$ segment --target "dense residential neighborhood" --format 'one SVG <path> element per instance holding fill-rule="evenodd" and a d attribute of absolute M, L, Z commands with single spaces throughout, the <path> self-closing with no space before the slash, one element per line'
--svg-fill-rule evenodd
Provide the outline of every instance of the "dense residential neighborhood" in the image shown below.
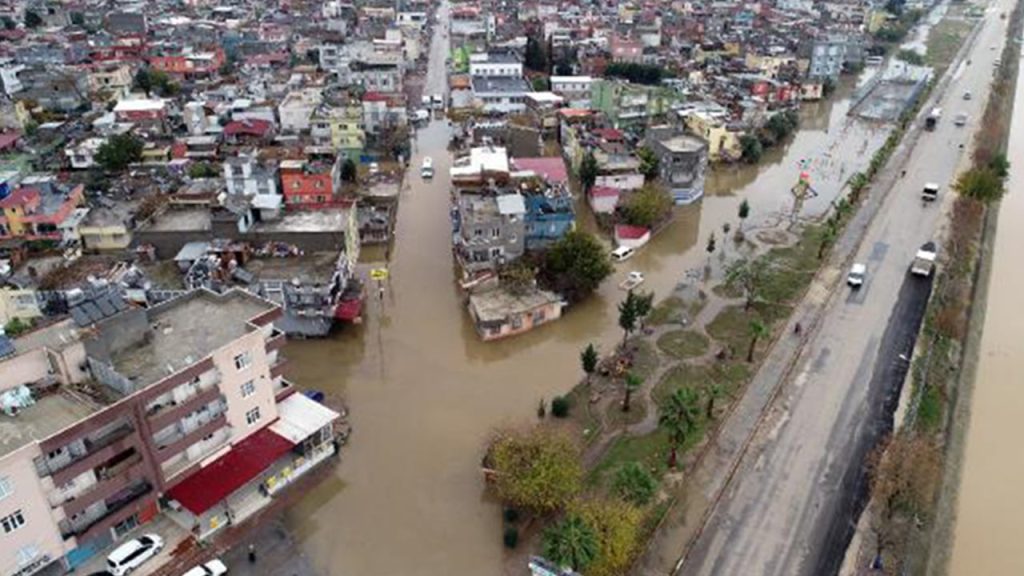
<path fill-rule="evenodd" d="M 764 2 L 405 0 L 5 0 L 0 12 L 0 576 L 83 574 L 517 574 L 541 576 L 648 574 L 816 574 L 911 573 L 937 533 L 945 428 L 959 391 L 927 375 L 960 372 L 985 225 L 1016 159 L 1006 160 L 1019 45 L 1021 9 L 1007 0 L 768 0 Z M 896 405 L 910 402 L 909 424 L 893 423 Z M 835 384 L 798 395 L 805 380 Z"/>

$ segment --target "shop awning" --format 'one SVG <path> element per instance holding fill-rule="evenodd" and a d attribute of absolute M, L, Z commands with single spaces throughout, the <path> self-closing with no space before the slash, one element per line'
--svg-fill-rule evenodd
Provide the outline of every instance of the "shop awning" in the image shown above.
<path fill-rule="evenodd" d="M 170 489 L 167 495 L 197 516 L 202 514 L 253 479 L 268 468 L 280 457 L 292 449 L 295 444 L 272 430 L 273 425 L 259 430 L 231 448 L 229 452 L 201 469 Z"/>
<path fill-rule="evenodd" d="M 299 444 L 325 426 L 340 417 L 338 413 L 309 398 L 303 394 L 292 394 L 278 404 L 279 419 L 270 426 L 275 433 L 295 444 Z"/>

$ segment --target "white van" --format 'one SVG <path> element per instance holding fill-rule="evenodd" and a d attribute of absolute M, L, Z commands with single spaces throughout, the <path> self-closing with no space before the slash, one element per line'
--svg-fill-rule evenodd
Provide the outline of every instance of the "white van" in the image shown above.
<path fill-rule="evenodd" d="M 939 184 L 930 182 L 925 184 L 922 193 L 922 199 L 926 201 L 936 201 L 939 193 Z"/>
<path fill-rule="evenodd" d="M 867 269 L 866 265 L 861 263 L 854 263 L 851 268 L 847 278 L 847 284 L 852 288 L 857 289 L 861 287 L 865 280 Z"/>
<path fill-rule="evenodd" d="M 147 534 L 124 543 L 107 556 L 107 570 L 115 576 L 124 576 L 158 554 L 163 547 L 164 543 L 161 537 L 155 534 Z"/>
<path fill-rule="evenodd" d="M 620 246 L 616 248 L 610 253 L 614 261 L 620 262 L 624 261 L 631 257 L 635 254 L 635 249 L 630 247 L 624 246 Z"/>
<path fill-rule="evenodd" d="M 429 157 L 424 157 L 421 168 L 421 176 L 426 179 L 432 178 L 434 174 L 434 171 L 432 163 L 432 158 L 428 156 Z"/>

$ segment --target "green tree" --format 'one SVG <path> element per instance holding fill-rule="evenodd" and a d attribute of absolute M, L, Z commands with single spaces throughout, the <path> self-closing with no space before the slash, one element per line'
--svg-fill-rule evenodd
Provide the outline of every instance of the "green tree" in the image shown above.
<path fill-rule="evenodd" d="M 579 515 L 597 536 L 597 555 L 584 571 L 587 576 L 620 576 L 627 573 L 640 549 L 641 528 L 644 516 L 640 508 L 633 504 L 617 498 L 597 498 L 579 501 L 573 505 L 571 513 Z"/>
<path fill-rule="evenodd" d="M 619 317 L 618 318 L 619 327 L 623 330 L 624 335 L 623 338 L 622 347 L 625 349 L 629 337 L 636 328 L 639 317 L 638 315 L 637 302 L 638 297 L 633 291 L 629 291 L 625 299 L 618 304 Z"/>
<path fill-rule="evenodd" d="M 645 323 L 646 319 L 653 309 L 654 295 L 653 291 L 649 291 L 638 295 L 634 304 L 641 331 L 643 331 L 646 327 Z"/>
<path fill-rule="evenodd" d="M 491 444 L 484 464 L 494 471 L 496 492 L 503 502 L 516 507 L 530 509 L 543 514 L 561 509 L 581 491 L 583 474 L 580 449 L 577 443 L 563 433 L 545 428 L 533 428 L 526 432 L 510 430 L 498 432 Z"/>
<path fill-rule="evenodd" d="M 690 436 L 697 431 L 699 420 L 699 397 L 691 388 L 678 388 L 669 396 L 664 405 L 660 407 L 659 426 L 668 433 L 670 444 L 670 452 L 668 464 L 670 468 L 676 468 L 678 450 L 683 448 Z"/>
<path fill-rule="evenodd" d="M 581 352 L 580 356 L 581 366 L 586 376 L 586 381 L 589 385 L 591 381 L 592 375 L 597 369 L 599 358 L 598 352 L 592 343 L 588 343 L 587 347 Z"/>
<path fill-rule="evenodd" d="M 533 78 L 531 82 L 533 90 L 536 92 L 545 92 L 550 90 L 549 80 L 547 76 L 538 76 Z"/>
<path fill-rule="evenodd" d="M 579 172 L 579 176 L 581 184 L 585 193 L 589 193 L 595 184 L 598 173 L 598 165 L 596 159 L 589 150 L 584 156 L 581 162 Z"/>
<path fill-rule="evenodd" d="M 570 302 L 577 302 L 597 288 L 603 280 L 614 271 L 608 255 L 599 241 L 590 233 L 578 229 L 569 232 L 550 247 L 543 257 L 539 278 L 546 287 L 560 294 Z"/>
<path fill-rule="evenodd" d="M 1003 182 L 996 172 L 988 167 L 982 168 L 972 168 L 961 174 L 954 186 L 955 190 L 963 196 L 986 203 L 1000 199 L 1004 192 Z"/>
<path fill-rule="evenodd" d="M 542 549 L 545 557 L 560 566 L 569 568 L 575 571 L 582 570 L 592 563 L 599 553 L 597 532 L 580 516 L 575 514 L 570 514 L 561 521 L 545 530 L 542 539 Z"/>
<path fill-rule="evenodd" d="M 638 506 L 644 506 L 652 499 L 657 490 L 658 484 L 651 474 L 640 464 L 636 462 L 628 462 L 620 467 L 615 474 L 612 485 L 612 489 L 617 496 Z"/>
<path fill-rule="evenodd" d="M 743 258 L 732 262 L 727 269 L 725 279 L 727 285 L 740 287 L 744 291 L 745 301 L 744 310 L 749 310 L 760 296 L 762 288 L 768 277 L 769 270 L 766 260 L 759 258 L 752 260 Z"/>
<path fill-rule="evenodd" d="M 209 163 L 203 162 L 199 162 L 189 166 L 188 173 L 191 178 L 195 179 L 216 177 L 219 175 L 219 171 L 216 167 Z"/>
<path fill-rule="evenodd" d="M 627 372 L 624 376 L 623 380 L 624 390 L 624 398 L 621 411 L 626 412 L 630 411 L 632 394 L 641 387 L 643 383 L 643 379 L 631 372 Z"/>
<path fill-rule="evenodd" d="M 123 171 L 129 165 L 140 160 L 142 156 L 143 144 L 141 140 L 129 133 L 112 136 L 99 147 L 95 156 L 96 162 L 109 172 Z"/>
<path fill-rule="evenodd" d="M 12 30 L 16 29 L 17 25 L 11 18 L 4 16 L 5 17 L 0 17 L 0 21 L 2 21 L 2 24 L 5 30 Z"/>
<path fill-rule="evenodd" d="M 535 286 L 536 272 L 532 266 L 520 259 L 504 266 L 499 271 L 499 277 L 501 284 L 509 293 L 520 296 L 529 293 Z"/>
<path fill-rule="evenodd" d="M 657 178 L 659 174 L 660 161 L 657 155 L 648 147 L 644 146 L 637 149 L 637 155 L 641 163 L 640 167 L 640 171 L 644 176 L 647 181 L 653 180 Z"/>
<path fill-rule="evenodd" d="M 745 162 L 751 164 L 757 163 L 761 158 L 763 154 L 763 146 L 761 142 L 756 136 L 749 134 L 745 134 L 740 137 L 741 159 Z"/>
<path fill-rule="evenodd" d="M 24 23 L 27 28 L 33 29 L 41 26 L 44 22 L 42 18 L 35 11 L 31 10 L 26 10 L 24 14 Z"/>
<path fill-rule="evenodd" d="M 663 221 L 670 216 L 674 205 L 672 197 L 662 186 L 648 185 L 630 194 L 623 203 L 622 210 L 625 221 L 630 225 L 650 228 Z"/>
<path fill-rule="evenodd" d="M 823 259 L 826 251 L 838 237 L 838 231 L 834 222 L 830 220 L 825 226 L 822 233 L 817 256 L 819 260 Z"/>
<path fill-rule="evenodd" d="M 757 344 L 760 339 L 768 334 L 768 329 L 766 325 L 758 319 L 752 319 L 749 325 L 750 334 L 751 338 L 746 360 L 748 363 L 753 361 L 754 354 Z"/>
<path fill-rule="evenodd" d="M 988 164 L 988 166 L 999 178 L 1004 179 L 1009 175 L 1010 164 L 1005 154 L 999 153 L 992 158 Z"/>
<path fill-rule="evenodd" d="M 351 158 L 346 158 L 341 166 L 340 173 L 340 179 L 344 182 L 352 182 L 356 181 L 357 171 L 356 165 Z"/>
<path fill-rule="evenodd" d="M 29 322 L 24 321 L 20 318 L 14 316 L 4 327 L 4 331 L 7 336 L 16 337 L 31 328 L 32 324 Z"/>
<path fill-rule="evenodd" d="M 548 64 L 548 57 L 546 48 L 542 41 L 532 35 L 528 35 L 524 59 L 524 63 L 527 69 L 537 72 L 547 72 Z"/>
<path fill-rule="evenodd" d="M 72 25 L 80 27 L 84 27 L 85 23 L 85 19 L 84 15 L 80 12 L 70 12 L 70 21 Z"/>
<path fill-rule="evenodd" d="M 925 65 L 925 58 L 915 51 L 907 49 L 900 49 L 896 55 L 896 59 L 900 60 L 909 64 L 917 66 L 921 66 Z"/>

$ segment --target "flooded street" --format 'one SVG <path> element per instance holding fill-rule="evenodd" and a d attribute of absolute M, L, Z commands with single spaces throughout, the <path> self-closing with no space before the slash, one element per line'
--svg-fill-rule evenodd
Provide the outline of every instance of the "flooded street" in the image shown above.
<path fill-rule="evenodd" d="M 1021 459 L 1019 440 L 1024 420 L 1024 387 L 1020 376 L 1024 365 L 1024 315 L 1011 312 L 1020 305 L 1017 296 L 1024 292 L 1024 280 L 1017 251 L 1024 243 L 1024 230 L 1017 223 L 1024 215 L 1024 198 L 1020 188 L 1024 174 L 1024 77 L 1018 75 L 1008 153 L 1011 164 L 1008 192 L 1001 204 L 986 305 L 986 312 L 973 394 L 956 518 L 955 537 L 950 574 L 956 575 L 984 574 L 996 576 L 1024 574 L 1024 557 L 1020 552 L 1020 518 L 1024 517 L 1024 463 Z"/>
<path fill-rule="evenodd" d="M 737 224 L 737 205 L 746 197 L 752 206 L 748 229 L 786 214 L 794 202 L 789 190 L 797 180 L 804 159 L 818 196 L 806 201 L 805 216 L 824 212 L 848 176 L 866 163 L 885 135 L 845 117 L 853 82 L 843 82 L 832 101 L 804 106 L 801 131 L 786 147 L 769 151 L 759 167 L 730 167 L 709 175 L 707 195 L 701 203 L 679 210 L 675 221 L 609 279 L 598 293 L 554 323 L 510 340 L 484 344 L 478 339 L 454 283 L 449 214 L 447 124 L 437 119 L 419 132 L 401 202 L 386 294 L 381 303 L 372 289 L 364 323 L 326 340 L 290 343 L 290 378 L 304 388 L 316 388 L 345 396 L 355 431 L 334 477 L 312 490 L 287 518 L 322 573 L 334 575 L 500 575 L 502 550 L 499 507 L 486 498 L 478 464 L 488 433 L 497 425 L 533 421 L 538 400 L 567 392 L 580 376 L 578 353 L 590 341 L 609 351 L 620 336 L 614 308 L 623 293 L 615 286 L 628 270 L 641 270 L 648 280 L 643 287 L 663 297 L 692 269 L 703 265 L 706 237 L 714 230 L 723 248 L 722 223 Z M 438 29 L 433 40 L 425 94 L 444 92 L 447 40 Z M 424 155 L 433 157 L 437 178 L 423 182 L 417 171 Z M 839 156 L 859 161 L 861 166 L 843 165 Z M 593 219 L 582 214 L 579 221 L 585 226 Z"/>

